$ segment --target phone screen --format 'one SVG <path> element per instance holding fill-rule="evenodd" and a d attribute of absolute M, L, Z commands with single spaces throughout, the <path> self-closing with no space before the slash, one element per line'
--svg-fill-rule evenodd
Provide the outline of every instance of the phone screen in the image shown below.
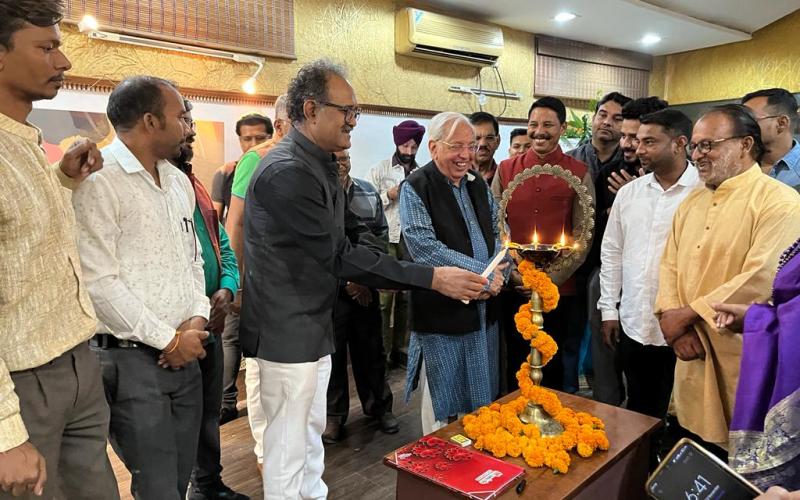
<path fill-rule="evenodd" d="M 750 500 L 759 495 L 755 490 L 738 477 L 732 471 L 698 449 L 694 443 L 684 442 L 677 445 L 665 459 L 666 461 L 648 483 L 648 490 L 651 496 L 657 499 L 670 500 Z"/>

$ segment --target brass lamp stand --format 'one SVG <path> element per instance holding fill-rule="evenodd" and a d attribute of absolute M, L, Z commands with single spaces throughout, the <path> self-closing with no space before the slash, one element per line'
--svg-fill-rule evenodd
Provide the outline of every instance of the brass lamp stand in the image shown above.
<path fill-rule="evenodd" d="M 594 224 L 594 210 L 592 197 L 580 179 L 569 171 L 558 165 L 547 164 L 530 167 L 517 174 L 504 192 L 499 207 L 499 231 L 508 248 L 516 251 L 520 257 L 530 261 L 541 271 L 548 273 L 561 269 L 570 265 L 588 250 Z M 573 246 L 567 245 L 562 236 L 562 242 L 555 244 L 539 244 L 535 235 L 532 244 L 523 244 L 512 241 L 506 223 L 507 206 L 515 190 L 526 181 L 541 175 L 551 175 L 563 179 L 577 194 L 582 214 Z M 529 401 L 519 418 L 524 423 L 537 425 L 542 436 L 557 436 L 565 431 L 562 426 L 538 404 Z M 530 304 L 532 321 L 539 329 L 543 329 L 543 300 L 536 291 L 532 290 Z M 531 348 L 530 363 L 530 377 L 534 385 L 539 386 L 542 380 L 542 356 L 538 350 Z"/>

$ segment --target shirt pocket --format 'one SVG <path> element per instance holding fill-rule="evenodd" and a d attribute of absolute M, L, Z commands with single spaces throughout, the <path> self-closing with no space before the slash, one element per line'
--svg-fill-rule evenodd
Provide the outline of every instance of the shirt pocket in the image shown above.
<path fill-rule="evenodd" d="M 192 263 L 200 258 L 200 250 L 196 235 L 197 228 L 196 228 L 190 201 L 185 190 L 178 181 L 174 177 L 171 181 L 167 201 L 173 222 L 179 224 L 178 236 L 184 253 L 183 260 L 188 268 Z"/>

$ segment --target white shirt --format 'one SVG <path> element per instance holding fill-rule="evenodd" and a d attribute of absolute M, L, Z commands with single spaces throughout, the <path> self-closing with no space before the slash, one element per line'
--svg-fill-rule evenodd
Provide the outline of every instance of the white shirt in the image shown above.
<path fill-rule="evenodd" d="M 73 204 L 79 230 L 78 246 L 83 272 L 100 324 L 98 332 L 111 333 L 119 338 L 142 342 L 160 350 L 167 346 L 181 323 L 194 316 L 208 317 L 210 308 L 205 289 L 201 249 L 192 224 L 195 205 L 194 192 L 186 175 L 166 161 L 157 163 L 161 186 L 157 186 L 153 178 L 128 148 L 118 138 L 102 151 L 104 168 L 87 178 L 73 194 Z"/>
<path fill-rule="evenodd" d="M 693 189 L 702 185 L 695 167 L 688 163 L 686 170 L 675 184 L 665 191 L 652 173 L 634 180 L 620 189 L 613 203 L 601 246 L 600 299 L 597 305 L 603 320 L 619 320 L 625 335 L 642 344 L 661 346 L 666 345 L 657 319 L 653 312 L 658 287 L 659 267 L 664 248 L 671 229 L 673 216 L 678 206 Z"/>
<path fill-rule="evenodd" d="M 399 243 L 400 235 L 399 198 L 393 200 L 389 199 L 387 194 L 388 190 L 398 185 L 405 180 L 405 171 L 402 165 L 397 164 L 393 164 L 393 158 L 383 160 L 371 168 L 368 179 L 380 194 L 389 231 L 389 243 Z"/>

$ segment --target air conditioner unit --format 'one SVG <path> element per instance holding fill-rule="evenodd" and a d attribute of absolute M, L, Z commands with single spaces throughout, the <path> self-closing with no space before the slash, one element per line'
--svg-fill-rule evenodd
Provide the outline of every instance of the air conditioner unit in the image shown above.
<path fill-rule="evenodd" d="M 486 66 L 493 65 L 501 54 L 504 46 L 503 33 L 500 27 L 462 20 L 413 8 L 403 8 L 396 13 L 395 37 L 396 41 L 396 52 L 401 54 L 475 66 Z"/>

